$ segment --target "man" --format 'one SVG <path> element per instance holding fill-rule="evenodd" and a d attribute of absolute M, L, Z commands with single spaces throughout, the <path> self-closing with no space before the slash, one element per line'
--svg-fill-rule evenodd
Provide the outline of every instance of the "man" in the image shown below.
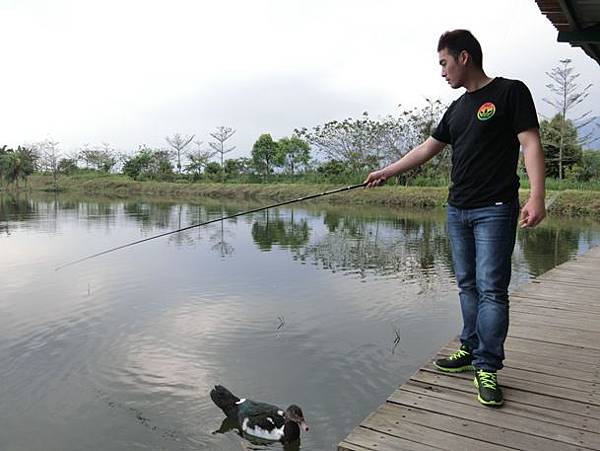
<path fill-rule="evenodd" d="M 535 227 L 545 216 L 544 160 L 536 111 L 530 92 L 522 82 L 499 77 L 489 78 L 482 69 L 482 51 L 479 43 L 468 30 L 455 30 L 442 34 L 438 44 L 438 54 L 443 76 L 453 89 L 465 88 L 466 92 L 450 105 L 431 137 L 389 166 L 369 174 L 366 181 L 368 187 L 381 185 L 389 178 L 420 165 L 437 155 L 448 144 L 452 144 L 452 167 L 448 201 L 448 227 L 463 319 L 460 349 L 447 358 L 433 362 L 438 369 L 445 372 L 475 371 L 474 383 L 478 391 L 478 399 L 483 405 L 500 406 L 503 402 L 502 392 L 498 385 L 496 372 L 501 369 L 508 326 L 508 288 L 511 272 L 511 260 L 519 213 L 517 164 L 521 145 L 531 189 L 529 198 L 521 211 L 520 227 Z"/>

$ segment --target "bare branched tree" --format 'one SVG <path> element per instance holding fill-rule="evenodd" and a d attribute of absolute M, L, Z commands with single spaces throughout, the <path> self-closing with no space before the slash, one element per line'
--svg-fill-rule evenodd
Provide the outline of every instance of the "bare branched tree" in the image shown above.
<path fill-rule="evenodd" d="M 59 142 L 53 140 L 49 138 L 34 144 L 33 146 L 40 158 L 40 165 L 42 170 L 51 173 L 53 177 L 53 186 L 55 191 L 58 191 L 58 165 L 60 157 Z"/>
<path fill-rule="evenodd" d="M 172 148 L 175 149 L 177 158 L 177 165 L 178 173 L 182 174 L 181 173 L 181 154 L 184 149 L 191 143 L 195 135 L 182 135 L 176 132 L 173 136 L 169 137 L 165 137 L 165 139 Z"/>
<path fill-rule="evenodd" d="M 208 163 L 211 157 L 215 155 L 215 152 L 212 152 L 203 148 L 203 141 L 197 140 L 193 142 L 196 146 L 196 150 L 188 153 L 187 155 L 189 162 L 186 166 L 186 172 L 190 173 L 192 177 L 196 179 L 200 178 L 202 172 Z"/>
<path fill-rule="evenodd" d="M 576 81 L 580 74 L 574 73 L 574 69 L 571 65 L 572 59 L 564 59 L 559 61 L 560 65 L 553 68 L 550 72 L 546 72 L 546 75 L 553 81 L 545 86 L 556 96 L 550 99 L 546 98 L 542 99 L 554 108 L 561 117 L 561 125 L 558 145 L 559 151 L 558 155 L 559 163 L 559 179 L 563 179 L 563 159 L 564 141 L 566 130 L 566 124 L 567 118 L 571 120 L 577 129 L 580 129 L 591 123 L 595 118 L 589 116 L 591 111 L 586 112 L 577 117 L 572 119 L 567 117 L 568 113 L 587 98 L 592 84 L 589 84 L 580 90 Z M 579 139 L 581 146 L 590 140 L 591 135 Z"/>
<path fill-rule="evenodd" d="M 119 158 L 117 150 L 110 143 L 103 142 L 100 146 L 92 145 L 87 143 L 82 146 L 77 157 L 80 160 L 84 163 L 86 168 L 109 173 L 117 163 Z"/>
<path fill-rule="evenodd" d="M 217 141 L 213 142 L 209 142 L 209 146 L 218 154 L 220 155 L 221 167 L 221 172 L 222 182 L 224 182 L 224 155 L 234 150 L 237 147 L 233 146 L 228 148 L 225 147 L 225 141 L 232 137 L 236 130 L 229 127 L 222 126 L 218 126 L 216 131 L 209 135 Z"/>

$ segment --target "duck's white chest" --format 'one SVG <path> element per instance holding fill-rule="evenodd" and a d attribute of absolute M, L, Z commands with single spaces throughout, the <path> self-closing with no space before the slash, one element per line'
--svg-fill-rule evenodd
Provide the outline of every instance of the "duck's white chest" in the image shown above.
<path fill-rule="evenodd" d="M 275 427 L 275 423 L 272 419 L 268 418 L 273 424 L 273 429 L 268 430 L 264 429 L 257 425 L 252 428 L 248 426 L 249 419 L 247 418 L 243 420 L 242 427 L 243 432 L 256 437 L 261 438 L 268 440 L 279 440 L 283 437 L 284 433 L 284 424 L 279 428 Z"/>

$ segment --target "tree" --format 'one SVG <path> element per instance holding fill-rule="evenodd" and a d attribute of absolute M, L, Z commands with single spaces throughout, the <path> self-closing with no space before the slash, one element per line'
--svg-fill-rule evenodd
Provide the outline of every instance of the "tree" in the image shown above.
<path fill-rule="evenodd" d="M 308 141 L 322 155 L 328 160 L 333 161 L 346 166 L 347 171 L 356 173 L 371 170 L 383 163 L 390 163 L 400 158 L 428 137 L 437 123 L 444 109 L 444 105 L 438 100 L 426 99 L 427 104 L 423 107 L 404 111 L 398 116 L 389 115 L 377 120 L 371 119 L 365 111 L 361 119 L 348 118 L 342 121 L 333 121 L 314 127 L 311 131 L 305 128 L 294 130 L 298 136 Z M 428 172 L 438 171 L 446 173 L 449 167 L 449 161 L 447 155 L 439 154 L 434 160 L 434 164 L 429 167 Z M 405 178 L 417 173 L 415 170 L 402 174 Z"/>
<path fill-rule="evenodd" d="M 317 167 L 317 173 L 324 176 L 328 179 L 335 178 L 340 176 L 344 176 L 344 179 L 347 175 L 348 169 L 347 165 L 337 160 L 330 160 L 322 164 Z"/>
<path fill-rule="evenodd" d="M 123 172 L 127 175 L 135 180 L 146 179 L 165 180 L 169 180 L 173 178 L 173 167 L 171 163 L 171 156 L 167 150 L 149 148 L 142 144 L 135 155 L 126 160 L 123 166 Z"/>
<path fill-rule="evenodd" d="M 7 146 L 8 145 L 5 145 L 0 147 L 0 186 L 4 187 L 5 175 L 4 169 L 5 159 L 8 153 Z"/>
<path fill-rule="evenodd" d="M 233 178 L 237 177 L 241 174 L 243 167 L 243 162 L 238 159 L 225 159 L 223 170 L 226 177 Z"/>
<path fill-rule="evenodd" d="M 118 155 L 116 150 L 113 146 L 108 143 L 102 143 L 99 150 L 99 154 L 98 169 L 103 172 L 108 173 L 113 169 L 117 162 Z"/>
<path fill-rule="evenodd" d="M 69 175 L 73 174 L 78 168 L 75 160 L 71 158 L 61 158 L 58 163 L 58 172 L 62 174 Z"/>
<path fill-rule="evenodd" d="M 15 183 L 17 192 L 19 189 L 19 180 L 26 180 L 26 178 L 34 172 L 37 157 L 37 153 L 32 149 L 19 146 L 16 150 L 8 149 L 5 147 L 0 148 L 0 175 L 10 183 Z"/>
<path fill-rule="evenodd" d="M 244 157 L 239 157 L 238 160 L 239 166 L 239 170 L 241 174 L 246 175 L 255 174 L 255 168 L 253 163 L 252 158 Z"/>
<path fill-rule="evenodd" d="M 550 72 L 546 72 L 546 75 L 553 81 L 545 86 L 556 96 L 552 99 L 542 99 L 557 110 L 560 122 L 558 141 L 558 178 L 563 179 L 563 168 L 565 139 L 567 131 L 567 127 L 568 113 L 575 107 L 584 101 L 589 95 L 589 90 L 593 84 L 589 84 L 580 91 L 576 81 L 580 74 L 576 73 L 571 65 L 572 59 L 564 59 L 559 61 L 560 65 L 553 68 Z M 590 111 L 587 111 L 578 117 L 571 120 L 576 129 L 583 127 L 590 123 L 595 118 L 588 118 Z"/>
<path fill-rule="evenodd" d="M 184 149 L 193 141 L 194 135 L 183 135 L 176 133 L 171 137 L 165 137 L 165 139 L 170 146 L 175 149 L 177 161 L 177 170 L 181 175 L 181 167 L 182 169 L 181 160 L 181 154 Z"/>
<path fill-rule="evenodd" d="M 270 134 L 262 134 L 254 144 L 251 152 L 253 164 L 263 175 L 266 180 L 271 173 L 274 166 L 278 166 L 283 163 L 277 142 L 273 140 Z"/>
<path fill-rule="evenodd" d="M 381 154 L 382 148 L 379 134 L 380 126 L 379 122 L 372 120 L 365 111 L 361 119 L 347 118 L 340 122 L 336 120 L 328 122 L 321 126 L 313 127 L 312 132 L 305 128 L 294 130 L 297 136 L 306 140 L 328 159 L 340 161 L 349 165 L 351 171 L 363 171 L 378 166 L 381 160 Z"/>
<path fill-rule="evenodd" d="M 205 173 L 210 180 L 216 180 L 221 179 L 222 181 L 222 169 L 221 165 L 217 162 L 211 162 L 207 164 L 205 169 Z"/>
<path fill-rule="evenodd" d="M 200 178 L 204 169 L 208 163 L 210 159 L 214 154 L 209 151 L 203 150 L 202 147 L 203 141 L 196 141 L 194 142 L 197 146 L 197 151 L 188 153 L 187 155 L 189 162 L 185 168 L 186 172 L 190 173 L 195 180 Z"/>
<path fill-rule="evenodd" d="M 600 151 L 596 150 L 596 151 L 589 150 L 583 152 L 582 164 L 583 168 L 580 175 L 580 180 L 595 180 L 600 181 Z"/>
<path fill-rule="evenodd" d="M 209 135 L 214 138 L 217 142 L 209 142 L 209 146 L 217 153 L 220 155 L 221 167 L 222 169 L 224 166 L 224 154 L 228 153 L 232 151 L 237 147 L 233 146 L 228 148 L 225 147 L 225 143 L 236 131 L 229 127 L 219 126 L 216 131 Z M 224 172 L 221 176 L 224 177 Z"/>
<path fill-rule="evenodd" d="M 545 155 L 546 176 L 562 178 L 566 170 L 581 162 L 582 154 L 582 148 L 578 141 L 577 129 L 571 120 L 564 120 L 561 114 L 557 114 L 550 120 L 544 120 L 540 122 L 540 136 Z"/>
<path fill-rule="evenodd" d="M 52 173 L 53 181 L 53 186 L 55 191 L 58 191 L 58 162 L 60 158 L 60 152 L 58 146 L 59 142 L 46 139 L 45 140 L 32 144 L 40 158 L 41 170 Z"/>
<path fill-rule="evenodd" d="M 211 155 L 198 153 L 191 154 L 191 152 L 188 156 L 189 162 L 184 169 L 190 174 L 191 174 L 193 179 L 196 180 L 200 178 L 204 169 L 208 163 Z"/>
<path fill-rule="evenodd" d="M 93 146 L 86 144 L 82 147 L 79 153 L 78 158 L 82 160 L 88 168 L 107 173 L 109 173 L 117 163 L 118 156 L 116 151 L 109 143 L 102 143 L 101 146 Z"/>
<path fill-rule="evenodd" d="M 284 163 L 284 165 L 289 171 L 292 176 L 294 175 L 296 169 L 301 165 L 307 165 L 310 160 L 310 145 L 305 141 L 296 136 L 288 137 L 281 138 L 278 142 L 279 147 Z"/>

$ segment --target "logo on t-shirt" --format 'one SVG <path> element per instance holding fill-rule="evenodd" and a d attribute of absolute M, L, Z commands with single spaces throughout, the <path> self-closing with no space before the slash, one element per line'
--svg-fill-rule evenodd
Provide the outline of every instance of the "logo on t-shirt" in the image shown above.
<path fill-rule="evenodd" d="M 496 111 L 496 109 L 495 105 L 491 102 L 487 102 L 483 104 L 482 104 L 479 109 L 477 113 L 477 118 L 481 121 L 486 121 L 493 117 Z"/>

